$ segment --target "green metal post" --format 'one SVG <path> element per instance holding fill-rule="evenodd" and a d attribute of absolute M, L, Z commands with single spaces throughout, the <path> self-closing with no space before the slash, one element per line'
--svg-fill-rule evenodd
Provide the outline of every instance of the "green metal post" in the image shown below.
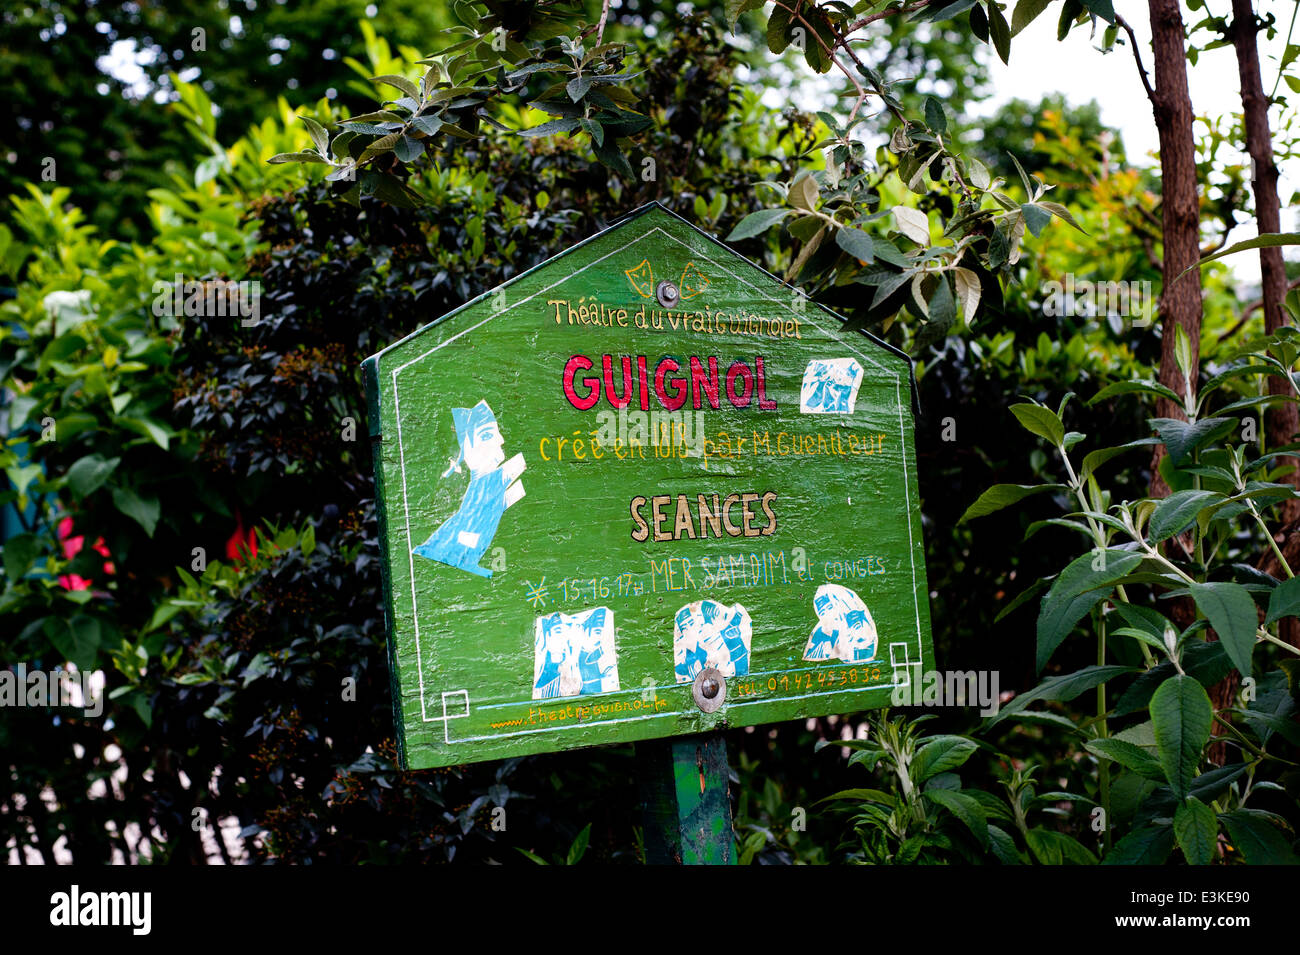
<path fill-rule="evenodd" d="M 728 786 L 728 768 L 725 741 L 721 734 L 715 733 L 638 743 L 639 781 L 642 789 L 646 860 L 648 864 L 729 865 L 736 862 L 735 843 Z"/>

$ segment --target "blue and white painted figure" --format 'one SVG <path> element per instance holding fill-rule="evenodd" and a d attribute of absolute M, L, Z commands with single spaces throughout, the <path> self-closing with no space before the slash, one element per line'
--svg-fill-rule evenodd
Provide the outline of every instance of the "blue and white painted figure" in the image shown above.
<path fill-rule="evenodd" d="M 598 607 L 573 615 L 555 613 L 536 618 L 534 662 L 533 699 L 543 699 L 578 696 L 619 690 L 619 683 L 614 636 L 615 632 L 613 613 L 608 607 Z"/>
<path fill-rule="evenodd" d="M 875 623 L 867 607 L 856 592 L 839 584 L 825 584 L 818 588 L 814 597 L 814 608 L 818 618 L 818 624 L 811 633 L 802 659 L 814 662 L 836 659 L 849 663 L 867 662 L 874 659 L 878 640 Z"/>
<path fill-rule="evenodd" d="M 691 682 L 704 667 L 714 667 L 727 676 L 746 675 L 749 671 L 752 625 L 748 612 L 739 604 L 731 606 L 709 599 L 682 606 L 676 614 L 674 630 L 674 673 L 678 683 Z"/>
<path fill-rule="evenodd" d="M 800 412 L 806 414 L 853 414 L 859 388 L 863 379 L 863 368 L 857 361 L 851 358 L 815 359 L 809 361 L 803 376 L 800 399 Z"/>
<path fill-rule="evenodd" d="M 494 414 L 485 401 L 481 401 L 471 409 L 453 408 L 452 413 L 460 449 L 442 478 L 460 470 L 462 462 L 470 468 L 470 481 L 458 510 L 449 518 L 422 544 L 413 549 L 414 554 L 490 579 L 493 571 L 478 564 L 490 546 L 504 511 L 525 495 L 519 477 L 525 469 L 523 454 L 517 454 L 507 462 L 504 452 L 504 442 Z"/>

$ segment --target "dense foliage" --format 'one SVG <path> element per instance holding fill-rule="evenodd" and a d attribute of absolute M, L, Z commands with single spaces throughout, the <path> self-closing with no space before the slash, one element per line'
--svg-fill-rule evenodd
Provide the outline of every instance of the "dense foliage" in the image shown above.
<path fill-rule="evenodd" d="M 105 673 L 105 712 L 10 707 L 0 722 L 0 836 L 16 855 L 96 861 L 636 861 L 643 858 L 633 747 L 611 747 L 414 774 L 396 768 L 370 453 L 359 362 L 379 348 L 655 198 L 915 357 L 920 411 L 917 439 L 936 651 L 947 670 L 997 670 L 1012 701 L 987 720 L 963 708 L 842 717 L 728 733 L 740 860 L 748 862 L 1294 862 L 1297 792 L 1296 667 L 1276 622 L 1296 615 L 1292 555 L 1275 554 L 1276 506 L 1294 495 L 1276 472 L 1277 448 L 1248 448 L 1240 418 L 1260 413 L 1264 375 L 1294 381 L 1295 340 L 1261 331 L 1218 264 L 1204 271 L 1203 368 L 1183 362 L 1204 403 L 1183 408 L 1190 422 L 1149 419 L 1131 390 L 1159 396 L 1160 333 L 1126 315 L 1044 313 L 1041 289 L 1059 276 L 1160 282 L 1159 183 L 1128 160 L 1094 111 L 1014 102 L 973 143 L 964 111 L 984 74 L 970 36 L 1002 55 L 1024 22 L 993 3 L 934 4 L 859 25 L 869 5 L 731 3 L 690 16 L 647 2 L 614 8 L 602 29 L 600 5 L 460 3 L 337 36 L 321 25 L 359 16 L 351 3 L 311 4 L 245 20 L 247 38 L 302 32 L 293 74 L 206 60 L 200 78 L 184 79 L 193 50 L 150 74 L 175 97 L 136 182 L 111 178 L 127 197 L 114 215 L 93 155 L 67 188 L 11 161 L 8 223 L 0 227 L 0 270 L 15 296 L 0 307 L 7 529 L 0 643 L 4 661 Z M 80 65 L 120 35 L 169 46 L 158 26 L 75 11 L 65 30 L 86 48 L 53 47 Z M 260 283 L 258 318 L 166 307 L 177 277 L 218 291 L 227 282 Z M 852 65 L 844 96 L 823 76 L 823 111 L 771 110 L 757 81 L 836 74 L 840 60 Z M 1225 157 L 1232 131 L 1207 136 L 1201 174 L 1227 220 L 1243 202 L 1241 166 Z M 143 104 L 114 97 L 104 128 L 123 150 L 153 122 Z M 1109 2 L 1065 2 L 1060 29 L 1114 21 Z M 1152 448 L 1168 448 L 1160 468 L 1174 495 L 1151 495 Z"/>

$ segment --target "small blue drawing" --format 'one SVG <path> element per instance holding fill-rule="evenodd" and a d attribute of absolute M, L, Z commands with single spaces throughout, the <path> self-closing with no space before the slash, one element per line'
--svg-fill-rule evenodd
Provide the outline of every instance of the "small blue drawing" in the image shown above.
<path fill-rule="evenodd" d="M 868 608 L 854 591 L 837 584 L 827 584 L 819 587 L 814 596 L 814 608 L 818 618 L 818 624 L 811 633 L 803 655 L 803 660 L 815 662 L 836 659 L 849 663 L 867 662 L 875 658 L 877 639 L 876 626 Z"/>
<path fill-rule="evenodd" d="M 481 401 L 471 409 L 453 408 L 452 413 L 460 449 L 442 478 L 460 470 L 462 460 L 470 469 L 470 481 L 458 510 L 432 533 L 426 542 L 414 548 L 414 554 L 490 579 L 492 570 L 479 566 L 479 561 L 490 546 L 504 511 L 524 496 L 524 489 L 518 478 L 525 469 L 523 454 L 517 454 L 506 462 L 502 436 L 494 414 L 485 401 Z"/>
<path fill-rule="evenodd" d="M 674 629 L 674 673 L 678 683 L 690 683 L 703 668 L 712 666 L 727 676 L 745 675 L 749 672 L 752 626 L 749 614 L 741 604 L 730 606 L 707 598 L 684 606 L 676 613 Z"/>
<path fill-rule="evenodd" d="M 547 699 L 619 690 L 619 681 L 614 636 L 615 632 L 613 612 L 607 607 L 598 607 L 573 615 L 558 612 L 536 618 L 535 633 L 533 699 Z"/>
<path fill-rule="evenodd" d="M 809 361 L 803 376 L 800 399 L 800 412 L 807 414 L 853 414 L 857 396 L 863 377 L 863 367 L 853 358 L 833 359 L 814 359 Z"/>

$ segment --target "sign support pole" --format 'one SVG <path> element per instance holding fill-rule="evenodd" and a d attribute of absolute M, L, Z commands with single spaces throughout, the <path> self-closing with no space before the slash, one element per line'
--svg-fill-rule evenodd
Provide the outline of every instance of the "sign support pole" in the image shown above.
<path fill-rule="evenodd" d="M 720 732 L 706 734 L 640 742 L 636 744 L 639 782 L 643 795 L 643 813 L 646 862 L 650 864 L 735 865 L 735 843 L 728 787 L 728 766 L 725 740 Z"/>

